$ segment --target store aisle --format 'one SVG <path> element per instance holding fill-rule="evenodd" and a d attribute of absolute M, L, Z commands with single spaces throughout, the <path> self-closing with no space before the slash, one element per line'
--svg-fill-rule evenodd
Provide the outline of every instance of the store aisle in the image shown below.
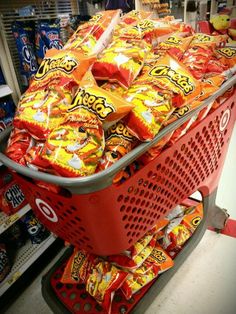
<path fill-rule="evenodd" d="M 236 307 L 235 289 L 236 287 L 235 264 L 236 256 L 236 238 L 216 233 L 208 230 L 199 244 L 183 265 L 169 282 L 156 299 L 150 305 L 145 314 L 204 314 L 234 314 Z M 236 196 L 235 189 L 236 167 L 236 124 L 235 126 L 220 182 L 217 198 L 217 205 L 227 208 L 230 214 L 232 219 L 236 220 Z M 41 277 L 59 258 L 62 253 L 62 251 L 50 264 L 15 301 L 5 313 L 10 314 L 51 314 L 52 312 L 43 299 L 41 293 Z"/>

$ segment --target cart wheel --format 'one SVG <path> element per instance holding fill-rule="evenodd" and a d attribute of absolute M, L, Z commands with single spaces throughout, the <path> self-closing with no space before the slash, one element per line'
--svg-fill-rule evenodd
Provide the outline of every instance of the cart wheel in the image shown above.
<path fill-rule="evenodd" d="M 216 205 L 211 209 L 209 215 L 209 219 L 208 221 L 209 225 L 215 229 L 215 231 L 219 233 L 222 229 L 224 229 L 228 219 L 230 215 L 228 214 L 227 210 Z"/>

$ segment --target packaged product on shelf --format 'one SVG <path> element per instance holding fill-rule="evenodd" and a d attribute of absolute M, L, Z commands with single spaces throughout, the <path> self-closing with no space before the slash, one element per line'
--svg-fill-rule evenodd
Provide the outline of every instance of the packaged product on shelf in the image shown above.
<path fill-rule="evenodd" d="M 87 55 L 92 54 L 96 54 L 102 51 L 106 45 L 107 45 L 111 38 L 112 32 L 114 28 L 118 23 L 120 19 L 120 10 L 109 10 L 107 11 L 99 12 L 95 15 L 87 22 L 79 26 L 75 32 L 65 45 L 63 49 L 71 49 L 75 48 L 78 51 L 82 53 Z"/>
<path fill-rule="evenodd" d="M 122 17 L 121 21 L 128 25 L 136 23 L 145 19 L 147 19 L 151 17 L 153 13 L 152 12 L 144 11 L 133 10 L 127 13 Z"/>
<path fill-rule="evenodd" d="M 92 268 L 90 273 L 87 279 L 86 286 L 86 290 L 109 314 L 111 313 L 111 306 L 115 291 L 119 289 L 122 285 L 127 277 L 128 273 L 121 270 L 117 268 L 109 262 L 104 261 L 100 261 Z"/>
<path fill-rule="evenodd" d="M 214 55 L 219 63 L 224 65 L 228 67 L 227 68 L 231 70 L 233 75 L 236 71 L 236 47 L 234 46 L 228 46 L 228 45 L 225 47 L 216 49 L 214 52 Z"/>
<path fill-rule="evenodd" d="M 128 300 L 137 292 L 154 279 L 160 274 L 174 266 L 174 262 L 168 254 L 167 254 L 157 243 L 152 252 L 148 258 L 144 262 L 141 267 L 138 268 L 134 273 L 130 273 L 125 281 L 122 286 L 121 289 L 127 300 Z"/>
<path fill-rule="evenodd" d="M 60 19 L 57 19 L 53 20 L 49 20 L 39 21 L 37 26 L 35 43 L 36 49 L 36 54 L 38 59 L 38 63 L 41 64 L 42 60 L 44 57 L 48 49 L 54 48 L 59 50 L 63 48 L 63 46 L 62 42 L 60 38 Z"/>
<path fill-rule="evenodd" d="M 101 160 L 98 166 L 98 171 L 106 169 L 130 151 L 131 151 L 133 147 L 137 144 L 137 140 L 134 136 L 130 134 L 126 127 L 125 123 L 122 121 L 118 121 L 117 123 L 108 129 L 105 135 L 105 148 L 104 153 Z"/>
<path fill-rule="evenodd" d="M 28 86 L 30 81 L 35 74 L 36 74 L 38 67 L 34 49 L 34 25 L 30 22 L 25 22 L 15 21 L 12 26 L 13 35 L 15 39 L 17 47 L 19 57 L 20 61 L 20 72 L 22 77 L 22 81 L 23 85 Z"/>
<path fill-rule="evenodd" d="M 2 242 L 0 245 L 0 282 L 2 282 L 8 274 L 9 273 L 11 268 L 10 263 L 6 249 L 5 245 Z"/>
<path fill-rule="evenodd" d="M 62 276 L 61 281 L 62 283 L 67 284 L 75 284 L 81 281 L 84 283 L 86 283 L 88 277 L 94 264 L 98 259 L 95 255 L 87 253 L 86 251 L 82 250 L 74 249 L 74 251 L 67 263 Z"/>
<path fill-rule="evenodd" d="M 11 125 L 14 117 L 15 111 L 15 107 L 14 102 L 6 97 L 0 100 L 0 132 L 7 128 L 7 127 Z"/>
<path fill-rule="evenodd" d="M 17 221 L 10 227 L 5 231 L 1 237 L 6 245 L 9 249 L 18 249 L 25 245 L 26 239 L 26 235 L 20 222 L 21 221 Z"/>
<path fill-rule="evenodd" d="M 43 140 L 47 137 L 51 130 L 60 125 L 68 108 L 71 103 L 73 95 L 78 87 L 79 83 L 91 64 L 95 58 L 83 56 L 75 51 L 71 51 L 50 49 L 43 60 L 30 86 L 30 87 L 22 97 L 18 105 L 18 109 L 14 121 L 14 126 L 20 129 L 25 129 L 36 139 Z"/>
<path fill-rule="evenodd" d="M 145 42 L 141 40 L 130 39 L 126 39 L 115 38 L 112 42 L 98 57 L 93 66 L 92 70 L 94 77 L 98 80 L 108 80 L 111 82 L 117 82 L 123 87 L 127 89 L 132 83 L 141 71 L 145 58 L 149 48 Z"/>
<path fill-rule="evenodd" d="M 0 85 L 2 85 L 6 84 L 6 83 L 2 70 L 0 65 Z"/>
<path fill-rule="evenodd" d="M 39 244 L 49 237 L 50 233 L 39 221 L 35 215 L 33 213 L 29 212 L 24 216 L 21 219 L 27 232 L 29 236 L 32 243 L 33 244 Z"/>
<path fill-rule="evenodd" d="M 1 188 L 0 191 L 0 209 L 6 213 L 8 215 L 14 214 L 16 212 L 26 205 L 27 203 L 26 199 L 21 189 L 16 180 L 14 180 L 9 183 Z"/>
<path fill-rule="evenodd" d="M 0 169 L 0 189 L 7 185 L 8 184 L 13 180 L 13 175 L 9 170 L 9 169 L 4 166 L 1 166 Z"/>

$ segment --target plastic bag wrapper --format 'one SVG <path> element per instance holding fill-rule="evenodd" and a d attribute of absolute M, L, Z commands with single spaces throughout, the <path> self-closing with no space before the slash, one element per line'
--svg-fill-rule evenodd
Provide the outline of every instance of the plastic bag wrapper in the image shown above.
<path fill-rule="evenodd" d="M 19 57 L 20 61 L 20 72 L 22 76 L 22 81 L 23 85 L 28 86 L 29 82 L 31 79 L 36 73 L 38 69 L 37 61 L 36 58 L 34 50 L 34 29 L 33 24 L 29 22 L 25 22 L 15 21 L 12 25 L 12 27 L 13 35 L 15 39 Z"/>
<path fill-rule="evenodd" d="M 107 11 L 99 12 L 95 15 L 87 22 L 79 26 L 76 31 L 64 46 L 64 49 L 75 49 L 80 52 L 86 55 L 100 53 L 109 41 L 114 27 L 119 21 L 120 17 L 120 10 L 109 10 Z"/>
<path fill-rule="evenodd" d="M 227 47 L 220 48 L 215 50 L 214 53 L 215 57 L 217 58 L 218 62 L 228 67 L 228 69 L 231 69 L 233 75 L 236 71 L 236 47 L 234 46 L 225 46 Z"/>
<path fill-rule="evenodd" d="M 127 90 L 118 84 L 119 83 L 113 82 L 107 82 L 103 84 L 102 83 L 101 88 L 109 92 L 115 93 L 122 97 L 122 96 L 126 91 Z"/>
<path fill-rule="evenodd" d="M 9 183 L 1 188 L 0 191 L 0 206 L 1 210 L 5 212 L 8 216 L 9 215 L 13 214 L 18 211 L 27 204 L 27 202 L 23 193 L 19 185 L 16 180 L 14 180 Z"/>
<path fill-rule="evenodd" d="M 191 41 L 190 47 L 198 46 L 212 49 L 212 50 L 217 47 L 219 47 L 225 44 L 227 41 L 228 36 L 227 35 L 223 35 L 213 36 L 201 33 L 196 33 L 193 38 L 192 43 Z"/>
<path fill-rule="evenodd" d="M 118 160 L 126 154 L 131 151 L 133 147 L 137 144 L 137 140 L 134 136 L 130 134 L 126 127 L 125 123 L 122 121 L 120 121 L 108 129 L 105 135 L 105 147 L 104 154 L 98 166 L 98 171 L 100 171 L 106 169 L 112 165 Z"/>
<path fill-rule="evenodd" d="M 144 248 L 142 250 L 138 255 L 132 258 L 132 259 L 126 256 L 121 254 L 117 255 L 112 255 L 108 256 L 108 261 L 123 269 L 124 270 L 128 270 L 132 272 L 134 272 L 137 268 L 141 266 L 151 253 L 156 244 L 157 238 L 156 234 L 155 236 L 154 234 L 151 240 L 148 245 Z"/>
<path fill-rule="evenodd" d="M 158 41 L 158 38 L 174 32 L 175 31 L 175 27 L 174 27 L 169 23 L 165 21 L 163 21 L 152 19 L 146 19 L 141 21 L 137 24 L 136 25 L 132 25 L 123 29 L 119 34 L 120 38 L 143 40 L 148 44 L 152 46 L 156 45 Z"/>
<path fill-rule="evenodd" d="M 69 259 L 67 263 L 60 281 L 64 284 L 76 284 L 80 282 L 86 283 L 88 277 L 95 262 L 98 258 L 94 255 L 86 252 L 87 251 L 82 250 L 74 249 L 73 253 Z"/>
<path fill-rule="evenodd" d="M 4 99 L 0 100 L 0 132 L 4 130 L 9 126 L 11 125 L 14 117 L 15 111 L 15 105 L 13 101 L 8 99 L 2 98 Z"/>
<path fill-rule="evenodd" d="M 33 244 L 39 244 L 49 237 L 50 233 L 39 221 L 36 216 L 32 213 L 28 213 L 20 220 L 22 221 L 29 236 L 32 243 Z"/>
<path fill-rule="evenodd" d="M 25 165 L 25 162 L 24 157 L 27 151 L 32 145 L 33 141 L 31 136 L 28 132 L 24 130 L 20 130 L 16 128 L 15 127 L 12 131 L 8 140 L 7 148 L 6 149 L 5 154 L 14 161 L 20 164 Z"/>
<path fill-rule="evenodd" d="M 123 87 L 127 89 L 133 82 L 140 72 L 142 68 L 146 55 L 149 49 L 144 41 L 136 40 L 129 40 L 117 38 L 99 55 L 92 68 L 92 72 L 96 80 L 107 80 L 111 82 L 117 82 Z"/>
<path fill-rule="evenodd" d="M 172 91 L 175 95 L 172 100 L 173 106 L 180 107 L 187 103 L 191 102 L 196 96 L 200 94 L 201 90 L 200 84 L 191 74 L 185 67 L 185 66 L 170 56 L 166 55 L 165 57 L 159 58 L 154 66 L 147 75 L 149 79 L 155 81 L 159 88 L 166 89 Z"/>
<path fill-rule="evenodd" d="M 59 50 L 63 48 L 63 46 L 62 42 L 60 38 L 60 22 L 59 18 L 54 20 L 48 20 L 38 22 L 35 39 L 36 53 L 39 65 L 41 62 L 45 55 L 47 50 L 53 48 Z"/>
<path fill-rule="evenodd" d="M 162 240 L 161 245 L 167 252 L 171 252 L 171 256 L 175 256 L 182 248 L 182 247 L 191 236 L 197 227 L 200 223 L 203 217 L 203 208 L 201 203 L 195 207 L 191 207 L 185 210 L 185 215 L 173 219 L 169 224 L 166 229 L 164 238 Z"/>
<path fill-rule="evenodd" d="M 157 233 L 165 228 L 169 222 L 169 220 L 165 218 L 163 219 L 159 219 L 156 223 L 154 227 L 150 230 L 139 240 L 134 244 L 127 250 L 123 252 L 121 253 L 131 259 L 134 259 L 148 246 L 150 242 Z"/>
<path fill-rule="evenodd" d="M 145 165 L 147 164 L 154 159 L 160 155 L 164 148 L 164 147 L 169 141 L 173 133 L 174 132 L 170 132 L 170 133 L 166 135 L 159 141 L 155 144 L 146 152 L 140 157 L 137 159 L 142 162 L 141 163 Z"/>
<path fill-rule="evenodd" d="M 118 94 L 107 91 L 102 88 L 97 86 L 96 83 L 83 79 L 70 107 L 68 108 L 68 112 L 72 114 L 78 109 L 82 108 L 87 111 L 94 115 L 103 123 L 104 129 L 108 129 L 110 125 L 115 124 L 119 120 L 129 113 L 134 106 L 132 103 L 130 103 L 118 95 Z"/>
<path fill-rule="evenodd" d="M 174 110 L 174 108 L 172 105 L 172 93 L 159 88 L 158 83 L 149 76 L 146 80 L 142 79 L 136 81 L 123 96 L 125 99 L 135 105 L 134 109 L 133 109 L 125 119 L 126 124 L 129 131 L 141 141 L 148 141 L 152 140 L 159 131 L 164 122 L 165 122 Z"/>
<path fill-rule="evenodd" d="M 86 290 L 103 308 L 109 314 L 111 313 L 111 306 L 115 291 L 121 287 L 127 276 L 127 272 L 120 270 L 110 263 L 109 262 L 101 261 L 96 264 L 92 269 L 87 279 L 86 286 Z"/>
<path fill-rule="evenodd" d="M 223 64 L 224 63 L 219 62 L 218 59 L 213 56 L 212 56 L 208 63 L 207 62 L 204 78 L 211 78 L 213 76 L 219 75 L 228 70 L 228 66 Z"/>
<path fill-rule="evenodd" d="M 150 18 L 152 16 L 153 12 L 144 11 L 132 10 L 124 15 L 121 20 L 123 22 L 126 24 L 135 24 L 140 21 Z"/>
<path fill-rule="evenodd" d="M 51 130 L 58 126 L 62 123 L 64 115 L 71 103 L 73 94 L 76 90 L 80 81 L 93 61 L 93 58 L 85 57 L 75 52 L 62 50 L 58 51 L 52 49 L 47 52 L 46 58 L 42 62 L 31 86 L 21 98 L 18 107 L 14 122 L 14 126 L 20 129 L 25 129 L 36 139 L 42 140 L 46 139 Z"/>
<path fill-rule="evenodd" d="M 182 57 L 185 52 L 188 48 L 191 42 L 193 37 L 192 36 L 190 37 L 185 38 L 180 36 L 177 35 L 179 34 L 173 34 L 164 41 L 160 42 L 156 48 L 155 49 L 156 52 L 162 53 L 162 54 L 167 52 L 174 57 L 179 60 L 181 60 Z"/>
<path fill-rule="evenodd" d="M 98 120 L 96 116 L 85 109 L 81 108 L 76 111 L 73 111 L 73 116 L 71 113 L 67 114 L 64 120 L 60 127 L 56 128 L 50 133 L 41 153 L 41 158 L 49 163 L 50 167 L 52 167 L 56 174 L 67 177 L 74 177 L 91 175 L 95 172 L 98 162 L 102 156 L 105 144 L 104 136 L 104 132 L 102 127 L 102 123 Z M 41 166 L 45 167 L 44 162 Z"/>
<path fill-rule="evenodd" d="M 202 102 L 203 101 L 214 93 L 222 85 L 225 80 L 226 79 L 224 75 L 217 75 L 215 76 L 210 77 L 212 78 L 207 78 L 200 82 L 201 90 L 201 91 L 198 96 L 196 96 L 195 100 L 190 103 L 180 107 L 181 108 L 176 108 L 165 124 L 165 126 L 170 124 L 184 116 L 190 111 L 198 107 Z"/>
<path fill-rule="evenodd" d="M 8 255 L 6 249 L 5 245 L 2 242 L 0 245 L 0 282 L 2 282 L 9 273 L 11 268 L 11 267 Z"/>
<path fill-rule="evenodd" d="M 121 289 L 127 300 L 128 300 L 137 292 L 149 283 L 158 276 L 158 274 L 162 273 L 167 270 L 174 266 L 174 262 L 164 250 L 157 244 L 156 245 L 149 257 L 144 262 L 141 267 L 140 267 L 132 274 L 130 273 L 121 288 Z"/>

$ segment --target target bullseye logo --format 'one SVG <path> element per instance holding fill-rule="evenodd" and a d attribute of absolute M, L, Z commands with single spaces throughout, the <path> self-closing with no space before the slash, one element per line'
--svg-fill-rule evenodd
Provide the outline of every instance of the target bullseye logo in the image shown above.
<path fill-rule="evenodd" d="M 50 205 L 49 205 L 44 201 L 38 198 L 35 201 L 36 204 L 41 213 L 49 220 L 54 223 L 58 221 L 58 218 L 55 212 L 51 207 Z"/>
<path fill-rule="evenodd" d="M 221 132 L 223 132 L 227 126 L 230 119 L 230 115 L 231 115 L 230 109 L 226 109 L 223 114 L 221 118 L 219 127 Z"/>

